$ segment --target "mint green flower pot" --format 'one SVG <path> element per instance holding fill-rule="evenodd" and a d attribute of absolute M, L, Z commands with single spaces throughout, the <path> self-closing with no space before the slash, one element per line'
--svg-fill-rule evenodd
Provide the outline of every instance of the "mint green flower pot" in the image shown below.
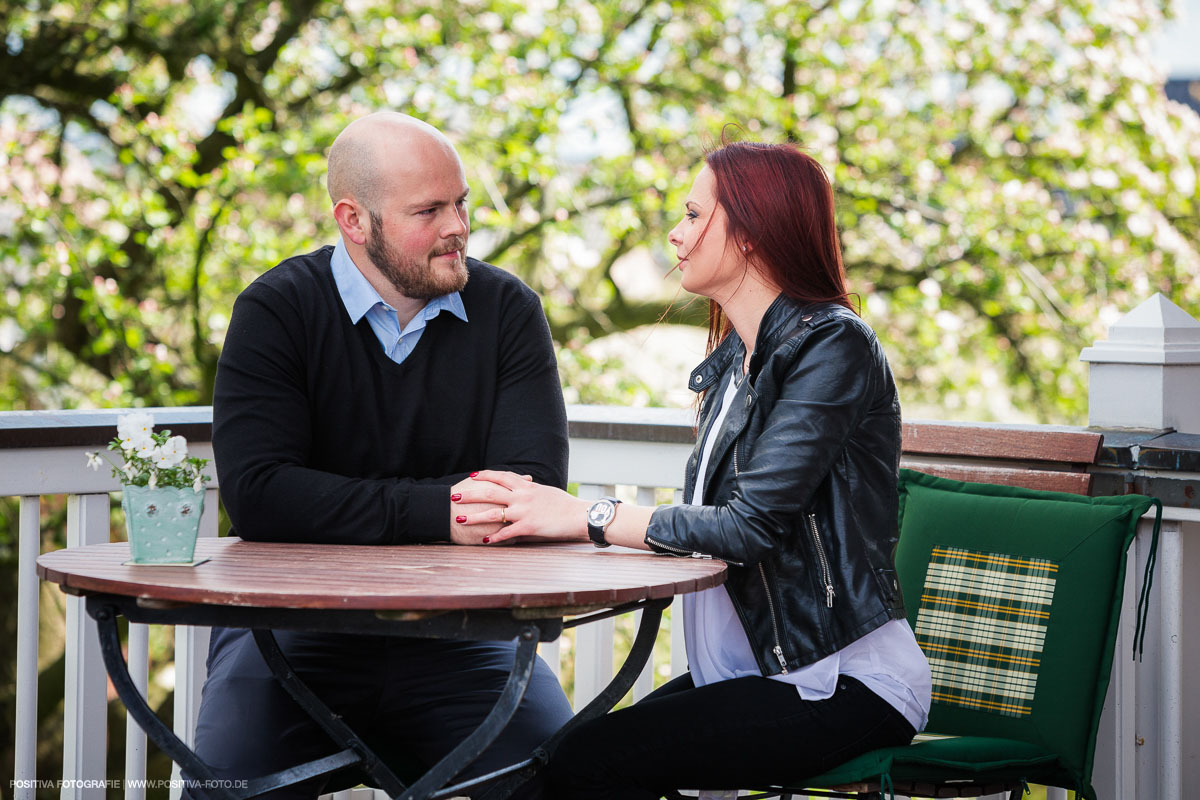
<path fill-rule="evenodd" d="M 131 564 L 190 564 L 194 558 L 194 553 L 204 501 L 204 490 L 197 492 L 191 489 L 124 486 L 122 500 L 131 552 Z"/>

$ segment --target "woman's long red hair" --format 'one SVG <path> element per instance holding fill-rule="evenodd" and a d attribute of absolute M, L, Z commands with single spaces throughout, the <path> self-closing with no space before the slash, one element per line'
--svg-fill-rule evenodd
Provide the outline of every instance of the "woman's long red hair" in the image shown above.
<path fill-rule="evenodd" d="M 714 174 L 716 201 L 726 213 L 728 242 L 748 245 L 752 268 L 758 268 L 787 296 L 801 303 L 832 302 L 857 312 L 849 293 L 835 222 L 833 191 L 827 174 L 817 162 L 794 145 L 723 141 L 722 146 L 706 154 L 705 162 Z M 719 305 L 710 299 L 708 349 L 709 354 L 726 337 L 730 326 Z"/>

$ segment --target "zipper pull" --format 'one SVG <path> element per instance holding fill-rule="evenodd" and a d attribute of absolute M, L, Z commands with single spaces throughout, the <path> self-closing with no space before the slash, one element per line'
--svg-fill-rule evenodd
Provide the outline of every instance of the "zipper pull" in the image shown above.
<path fill-rule="evenodd" d="M 773 651 L 782 668 L 782 674 L 787 674 L 788 672 L 786 661 L 780 645 L 776 645 L 773 649 Z"/>
<path fill-rule="evenodd" d="M 832 608 L 835 592 L 832 582 L 825 585 L 827 608 Z"/>

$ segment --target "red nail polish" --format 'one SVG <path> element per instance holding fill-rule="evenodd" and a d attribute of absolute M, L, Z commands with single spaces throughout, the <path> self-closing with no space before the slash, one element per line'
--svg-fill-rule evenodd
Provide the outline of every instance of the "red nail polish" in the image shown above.
<path fill-rule="evenodd" d="M 458 493 L 456 493 L 451 495 L 451 499 L 453 502 L 457 502 L 461 499 L 462 495 Z"/>
<path fill-rule="evenodd" d="M 484 537 L 483 536 L 482 541 L 484 544 L 488 544 L 490 541 L 490 537 Z"/>
<path fill-rule="evenodd" d="M 460 515 L 455 518 L 457 523 L 461 524 L 466 522 L 466 516 L 462 516 Z"/>
<path fill-rule="evenodd" d="M 477 476 L 478 474 L 477 470 L 476 472 L 471 472 L 469 477 L 473 478 Z"/>

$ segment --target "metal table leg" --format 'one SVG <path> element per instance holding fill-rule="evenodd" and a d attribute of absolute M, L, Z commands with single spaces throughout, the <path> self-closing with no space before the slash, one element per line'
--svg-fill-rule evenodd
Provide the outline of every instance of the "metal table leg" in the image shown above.
<path fill-rule="evenodd" d="M 293 784 L 364 762 L 362 754 L 348 748 L 325 757 L 274 773 L 247 780 L 246 789 L 236 789 L 230 786 L 230 781 L 222 779 L 160 720 L 134 685 L 122 652 L 117 619 L 121 614 L 120 608 L 107 602 L 101 596 L 87 599 L 87 611 L 96 620 L 103 660 L 116 691 L 130 715 L 151 741 L 181 767 L 191 784 L 187 787 L 196 796 L 221 800 L 243 800 L 273 789 Z M 382 780 L 383 775 L 372 773 L 377 780 Z M 331 713 L 322 705 L 326 714 Z"/>
<path fill-rule="evenodd" d="M 580 724 L 608 713 L 632 687 L 651 654 L 656 639 L 663 610 L 670 605 L 672 597 L 661 600 L 648 601 L 642 608 L 642 614 L 637 634 L 629 653 L 620 669 L 603 691 L 536 750 L 532 758 L 521 764 L 511 777 L 493 786 L 482 796 L 483 800 L 503 800 L 540 770 L 548 761 L 560 741 L 572 730 Z"/>
<path fill-rule="evenodd" d="M 607 687 L 569 721 L 541 747 L 548 753 L 552 753 L 558 742 L 577 725 L 608 713 L 632 687 L 645 664 L 649 660 L 657 636 L 663 610 L 671 604 L 671 598 L 649 601 L 643 606 L 639 628 L 626 660 Z"/>
<path fill-rule="evenodd" d="M 210 783 L 206 795 L 220 800 L 236 800 L 240 795 L 224 787 L 209 767 L 202 761 L 158 718 L 134 684 L 122 653 L 117 621 L 118 611 L 113 607 L 89 598 L 86 605 L 88 613 L 97 621 L 102 657 L 115 689 L 130 715 L 153 742 L 195 780 Z"/>
<path fill-rule="evenodd" d="M 400 796 L 401 800 L 426 800 L 446 793 L 438 791 L 477 758 L 498 736 L 516 711 L 528 687 L 536 660 L 540 632 L 536 622 L 529 622 L 522 626 L 514 659 L 514 667 L 504 688 L 494 707 L 477 729 Z M 457 785 L 455 789 L 479 784 L 492 776 L 485 776 Z"/>
<path fill-rule="evenodd" d="M 287 692 L 301 707 L 335 742 L 356 754 L 361 767 L 378 787 L 395 797 L 405 790 L 405 785 L 392 771 L 339 716 L 333 713 L 294 672 L 279 646 L 272 632 L 268 629 L 252 629 L 253 637 L 268 666 Z"/>

